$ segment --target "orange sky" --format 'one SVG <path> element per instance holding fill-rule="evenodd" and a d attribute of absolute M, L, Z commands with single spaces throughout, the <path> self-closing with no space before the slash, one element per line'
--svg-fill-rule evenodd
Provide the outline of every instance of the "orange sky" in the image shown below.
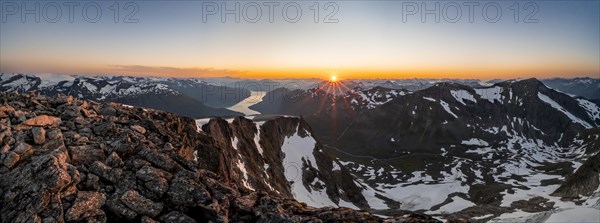
<path fill-rule="evenodd" d="M 335 72 L 341 78 L 473 78 L 480 79 L 534 77 L 600 77 L 600 1 L 538 1 L 539 11 L 536 23 L 514 22 L 512 15 L 507 14 L 497 23 L 486 22 L 477 17 L 475 23 L 464 19 L 457 23 L 439 22 L 421 22 L 417 16 L 404 23 L 396 1 L 338 1 L 339 11 L 336 15 L 337 23 L 314 22 L 309 13 L 298 23 L 289 23 L 280 19 L 275 22 L 223 22 L 218 18 L 202 23 L 201 2 L 193 1 L 164 2 L 160 1 L 141 1 L 137 23 L 114 23 L 109 15 L 99 23 L 73 22 L 64 21 L 50 24 L 45 22 L 21 22 L 19 17 L 11 16 L 0 27 L 0 71 L 24 73 L 60 73 L 163 76 L 182 77 L 297 78 L 325 78 Z M 502 7 L 510 7 L 512 2 L 500 2 Z M 100 2 L 104 6 L 110 6 L 109 2 Z M 300 2 L 307 8 L 310 2 Z"/>

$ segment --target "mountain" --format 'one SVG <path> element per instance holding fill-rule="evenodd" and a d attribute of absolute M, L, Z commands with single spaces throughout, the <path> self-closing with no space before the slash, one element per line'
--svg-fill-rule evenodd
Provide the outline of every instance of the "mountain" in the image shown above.
<path fill-rule="evenodd" d="M 80 76 L 45 74 L 30 75 L 1 73 L 0 78 L 0 90 L 22 92 L 37 91 L 47 95 L 65 94 L 84 99 L 105 102 L 114 102 L 127 103 L 138 106 L 174 112 L 185 116 L 197 118 L 219 116 L 234 116 L 241 115 L 241 113 L 231 111 L 222 107 L 211 107 L 202 102 L 211 102 L 207 104 L 222 106 L 230 106 L 249 96 L 249 90 L 229 88 L 222 86 L 212 86 L 200 81 L 188 79 L 141 77 L 115 76 Z"/>
<path fill-rule="evenodd" d="M 360 192 L 366 197 L 371 209 L 382 214 L 398 213 L 397 210 L 408 210 L 431 214 L 444 219 L 463 218 L 513 222 L 519 220 L 513 217 L 540 214 L 548 217 L 564 209 L 588 208 L 600 198 L 600 193 L 589 193 L 593 189 L 597 189 L 596 181 L 580 181 L 568 180 L 590 156 L 596 154 L 600 139 L 600 109 L 598 105 L 584 98 L 571 96 L 547 87 L 537 79 L 525 79 L 500 82 L 486 87 L 475 87 L 454 83 L 437 83 L 428 88 L 416 91 L 398 90 L 379 87 L 367 90 L 356 89 L 343 96 L 328 95 L 319 89 L 295 92 L 289 101 L 263 101 L 254 107 L 261 112 L 261 108 L 277 109 L 276 113 L 301 115 L 313 128 L 315 135 L 319 136 L 326 150 L 333 154 L 366 189 Z M 565 182 L 565 188 L 572 188 L 580 182 L 584 182 L 586 190 L 576 202 L 590 204 L 579 207 L 573 202 L 560 200 L 560 192 L 553 193 Z M 578 174 L 573 176 L 594 177 L 593 170 Z M 566 189 L 566 191 L 581 191 L 578 189 Z"/>
<path fill-rule="evenodd" d="M 354 181 L 354 177 L 335 159 L 324 151 L 320 142 L 314 138 L 311 128 L 302 118 L 288 117 L 262 117 L 258 116 L 251 120 L 240 117 L 228 121 L 221 119 L 212 119 L 202 126 L 202 130 L 215 138 L 217 143 L 226 148 L 224 157 L 211 157 L 210 152 L 203 158 L 210 160 L 218 160 L 231 168 L 222 168 L 236 171 L 232 172 L 218 172 L 220 169 L 212 170 L 227 178 L 234 178 L 241 179 L 240 184 L 251 190 L 270 191 L 289 198 L 294 198 L 311 206 L 317 207 L 336 206 L 352 207 L 356 209 L 368 207 L 366 200 L 360 193 L 361 189 Z M 205 156 L 199 153 L 198 157 Z"/>
<path fill-rule="evenodd" d="M 222 119 L 211 120 L 200 130 L 193 119 L 180 117 L 175 114 L 112 103 L 102 103 L 77 99 L 70 96 L 45 97 L 36 93 L 20 94 L 2 92 L 0 96 L 0 198 L 0 222 L 246 222 L 440 222 L 430 216 L 408 212 L 400 216 L 384 219 L 364 211 L 336 207 L 336 202 L 360 199 L 353 190 L 359 189 L 345 183 L 354 181 L 338 160 L 328 156 L 313 137 L 310 128 L 302 119 L 290 117 L 268 118 L 253 121 L 239 117 L 230 122 Z M 291 198 L 306 199 L 312 203 L 330 207 L 313 207 Z"/>
<path fill-rule="evenodd" d="M 449 148 L 453 146 L 458 149 L 464 148 L 474 144 L 498 145 L 506 143 L 515 133 L 534 140 L 541 140 L 549 144 L 556 142 L 560 145 L 566 145 L 570 140 L 562 140 L 558 138 L 571 139 L 583 129 L 600 126 L 600 111 L 596 105 L 584 99 L 577 99 L 545 87 L 539 80 L 529 79 L 527 80 L 502 82 L 488 88 L 473 88 L 456 84 L 438 84 L 430 88 L 399 97 L 374 109 L 366 111 L 352 122 L 336 144 L 340 148 L 357 155 L 363 155 L 367 152 L 360 152 L 369 146 L 377 146 L 379 155 L 368 150 L 370 155 L 377 157 L 387 157 L 400 147 L 403 151 L 424 152 L 441 152 L 438 148 Z"/>
<path fill-rule="evenodd" d="M 549 87 L 565 93 L 582 97 L 589 99 L 600 99 L 600 78 L 574 78 L 570 79 L 564 78 L 552 78 L 550 79 L 543 79 L 541 80 L 545 85 Z"/>

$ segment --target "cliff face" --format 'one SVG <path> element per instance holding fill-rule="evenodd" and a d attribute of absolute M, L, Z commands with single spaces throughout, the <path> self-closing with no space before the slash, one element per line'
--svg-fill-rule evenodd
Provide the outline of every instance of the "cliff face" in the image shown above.
<path fill-rule="evenodd" d="M 241 117 L 228 121 L 221 119 L 212 119 L 206 124 L 202 126 L 203 131 L 212 136 L 224 151 L 217 153 L 224 155 L 213 159 L 219 159 L 220 166 L 216 166 L 212 169 L 246 189 L 272 192 L 287 198 L 295 198 L 314 206 L 337 206 L 346 203 L 357 207 L 368 208 L 367 202 L 361 193 L 361 189 L 347 169 L 323 150 L 322 145 L 313 135 L 311 128 L 302 118 L 273 116 L 275 117 L 259 117 L 254 121 Z M 201 159 L 210 159 L 210 155 L 199 150 L 197 154 Z"/>
<path fill-rule="evenodd" d="M 25 95 L 0 93 L 0 222 L 119 222 L 123 221 L 148 222 L 296 222 L 304 221 L 327 222 L 353 221 L 358 222 L 381 222 L 385 220 L 368 213 L 344 208 L 312 208 L 293 199 L 292 183 L 285 176 L 286 158 L 293 156 L 285 152 L 295 135 L 308 136 L 311 130 L 301 119 L 282 119 L 268 120 L 258 128 L 251 121 L 241 118 L 235 119 L 231 124 L 219 119 L 213 120 L 199 132 L 193 120 L 167 113 L 128 107 L 116 104 L 102 104 L 84 101 L 63 96 L 47 97 L 34 94 Z M 302 170 L 302 185 L 315 189 L 314 179 L 319 179 L 332 188 L 339 188 L 347 192 L 337 194 L 330 189 L 324 189 L 329 198 L 342 198 L 360 204 L 360 198 L 351 198 L 352 188 L 342 188 L 345 172 L 334 168 L 333 161 L 321 152 L 316 142 L 312 149 L 315 159 L 301 159 L 299 166 Z M 428 216 L 409 215 L 384 221 L 407 221 L 438 222 Z M 253 138 L 259 133 L 260 151 Z"/>

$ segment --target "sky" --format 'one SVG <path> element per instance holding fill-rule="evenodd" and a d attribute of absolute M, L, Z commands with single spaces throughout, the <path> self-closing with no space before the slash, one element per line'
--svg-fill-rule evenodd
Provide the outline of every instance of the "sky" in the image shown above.
<path fill-rule="evenodd" d="M 478 78 L 483 79 L 529 77 L 600 77 L 600 1 L 536 1 L 529 3 L 521 1 L 462 2 L 458 1 L 335 1 L 331 2 L 299 1 L 268 2 L 262 1 L 141 1 L 125 2 L 105 1 L 71 3 L 58 1 L 4 1 L 0 1 L 0 70 L 6 72 L 41 73 L 114 74 L 189 77 L 206 77 L 225 76 L 247 78 L 324 78 L 334 74 L 342 78 Z"/>

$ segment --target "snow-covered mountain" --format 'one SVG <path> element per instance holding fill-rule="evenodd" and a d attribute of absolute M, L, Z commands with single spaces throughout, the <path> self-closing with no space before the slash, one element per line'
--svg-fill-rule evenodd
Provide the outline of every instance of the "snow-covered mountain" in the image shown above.
<path fill-rule="evenodd" d="M 452 83 L 438 83 L 427 89 L 416 91 L 399 90 L 380 87 L 361 91 L 353 91 L 343 96 L 328 95 L 319 89 L 288 92 L 282 89 L 270 93 L 273 100 L 266 99 L 252 108 L 259 111 L 303 116 L 325 145 L 355 177 L 370 208 L 384 214 L 396 214 L 404 210 L 419 211 L 445 218 L 467 218 L 484 221 L 495 219 L 499 221 L 516 221 L 519 217 L 543 214 L 541 220 L 574 208 L 593 208 L 600 196 L 597 181 L 583 181 L 587 190 L 567 190 L 569 197 L 579 197 L 573 201 L 561 200 L 561 192 L 554 193 L 589 157 L 597 153 L 600 140 L 600 107 L 587 99 L 571 96 L 547 87 L 536 78 L 501 82 L 485 87 L 474 87 Z"/>
<path fill-rule="evenodd" d="M 549 87 L 568 94 L 580 96 L 589 99 L 600 99 L 600 78 L 571 78 L 573 79 L 565 78 L 552 78 L 550 79 L 543 79 L 541 80 L 545 85 Z"/>
<path fill-rule="evenodd" d="M 234 104 L 248 97 L 250 92 L 245 89 L 211 85 L 201 80 L 195 79 L 162 78 L 154 77 L 106 76 L 87 76 L 44 74 L 29 75 L 0 73 L 0 90 L 5 91 L 27 92 L 36 91 L 46 95 L 64 94 L 84 99 L 105 102 L 116 102 L 168 111 L 195 118 L 217 116 L 230 116 L 241 115 L 241 113 L 231 111 L 225 108 Z"/>

